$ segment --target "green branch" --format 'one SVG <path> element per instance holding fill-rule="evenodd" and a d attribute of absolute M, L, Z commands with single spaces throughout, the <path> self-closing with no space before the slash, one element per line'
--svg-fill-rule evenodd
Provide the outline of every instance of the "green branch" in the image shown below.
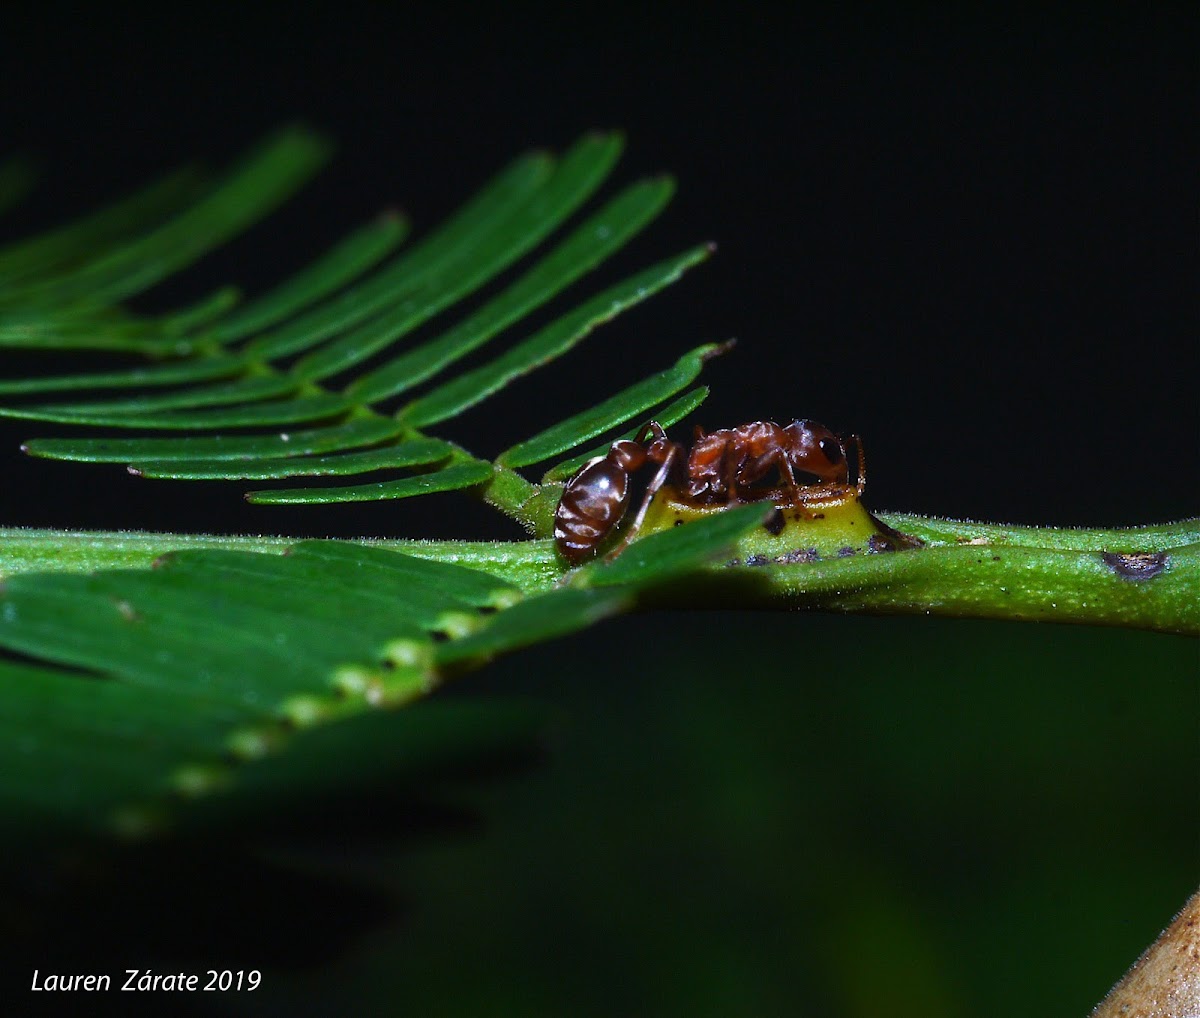
<path fill-rule="evenodd" d="M 642 603 L 675 607 L 710 605 L 1071 622 L 1200 635 L 1200 520 L 1128 529 L 1068 529 L 1001 526 L 886 513 L 872 517 L 855 499 L 823 504 L 821 518 L 791 519 L 779 535 L 758 527 L 734 543 L 728 560 L 663 584 Z M 86 533 L 0 528 L 0 577 L 28 571 L 84 571 L 147 566 L 167 551 L 198 548 L 278 552 L 296 542 L 288 537 L 176 535 L 138 532 Z M 490 572 L 535 595 L 563 583 L 588 587 L 597 583 L 597 565 L 570 571 L 549 540 L 496 542 L 363 539 L 357 542 Z M 662 530 L 679 507 L 667 500 L 647 522 L 647 534 Z M 625 555 L 652 554 L 655 542 L 649 538 L 636 541 Z M 906 548 L 916 538 L 923 547 Z"/>

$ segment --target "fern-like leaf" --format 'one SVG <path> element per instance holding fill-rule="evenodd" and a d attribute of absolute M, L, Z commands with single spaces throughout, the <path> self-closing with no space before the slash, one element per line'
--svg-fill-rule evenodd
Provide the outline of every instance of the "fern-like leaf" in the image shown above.
<path fill-rule="evenodd" d="M 25 573 L 8 578 L 0 595 L 0 648 L 23 655 L 25 662 L 0 660 L 0 821 L 19 837 L 50 829 L 95 830 L 141 835 L 170 822 L 186 803 L 258 781 L 256 765 L 314 726 L 355 717 L 381 706 L 401 706 L 430 692 L 447 676 L 526 645 L 569 633 L 629 607 L 666 575 L 652 570 L 611 567 L 588 586 L 559 587 L 531 596 L 496 573 L 338 542 L 300 542 L 281 555 L 224 550 L 183 550 L 158 558 L 154 567 L 81 573 Z M 702 564 L 727 551 L 733 539 L 759 521 L 761 510 L 751 510 L 657 539 L 674 566 Z M 373 760 L 358 760 L 364 776 L 392 767 L 390 754 L 381 750 Z"/>
<path fill-rule="evenodd" d="M 710 252 L 702 245 L 660 262 L 579 303 L 479 367 L 453 374 L 460 360 L 507 333 L 622 247 L 662 210 L 674 187 L 666 177 L 635 182 L 605 202 L 489 300 L 432 338 L 404 347 L 409 336 L 529 254 L 594 195 L 615 164 L 622 142 L 616 134 L 588 134 L 558 159 L 541 151 L 516 160 L 440 226 L 397 255 L 407 224 L 392 215 L 353 232 L 310 266 L 255 300 L 235 308 L 224 291 L 197 307 L 149 319 L 133 315 L 114 302 L 139 292 L 266 211 L 296 186 L 325 152 L 322 142 L 300 130 L 271 140 L 215 185 L 199 185 L 190 174 L 174 175 L 107 211 L 0 253 L 0 268 L 32 262 L 37 272 L 16 280 L 0 302 L 0 342 L 33 350 L 92 347 L 139 353 L 155 363 L 125 370 L 0 380 L 3 415 L 94 428 L 180 432 L 179 436 L 32 439 L 23 447 L 34 456 L 124 464 L 139 476 L 178 479 L 271 480 L 394 473 L 390 480 L 252 491 L 247 497 L 262 505 L 374 500 L 489 485 L 497 467 L 521 466 L 558 456 L 659 406 L 671 418 L 670 401 L 694 381 L 712 346 L 685 355 L 676 365 L 506 451 L 494 463 L 429 435 L 429 429 L 496 394 L 517 379 L 570 351 L 597 327 L 675 280 Z M 73 393 L 71 400 L 38 401 L 53 393 Z M 706 390 L 694 389 L 687 405 L 695 405 Z"/>

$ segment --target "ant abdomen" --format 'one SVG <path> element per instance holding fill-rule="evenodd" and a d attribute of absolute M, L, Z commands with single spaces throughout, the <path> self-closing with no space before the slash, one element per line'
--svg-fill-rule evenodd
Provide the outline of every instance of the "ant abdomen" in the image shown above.
<path fill-rule="evenodd" d="M 624 515 L 629 496 L 629 475 L 645 462 L 645 450 L 640 444 L 626 440 L 614 442 L 607 455 L 590 460 L 566 484 L 555 514 L 554 536 L 559 549 L 568 560 L 575 562 L 592 553 Z"/>

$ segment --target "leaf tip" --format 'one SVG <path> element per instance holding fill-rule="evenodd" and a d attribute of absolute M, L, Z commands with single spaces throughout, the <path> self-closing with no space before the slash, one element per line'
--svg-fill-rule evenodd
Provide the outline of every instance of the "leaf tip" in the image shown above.
<path fill-rule="evenodd" d="M 703 364 L 713 359 L 723 356 L 735 348 L 737 341 L 736 337 L 731 337 L 725 341 L 717 344 L 712 344 L 700 354 L 700 359 Z"/>
<path fill-rule="evenodd" d="M 625 132 L 618 128 L 594 128 L 586 132 L 582 140 L 586 142 L 615 145 L 623 149 L 626 139 Z"/>
<path fill-rule="evenodd" d="M 379 213 L 376 220 L 379 225 L 399 229 L 405 229 L 410 224 L 410 216 L 404 209 L 398 206 L 389 206 Z"/>

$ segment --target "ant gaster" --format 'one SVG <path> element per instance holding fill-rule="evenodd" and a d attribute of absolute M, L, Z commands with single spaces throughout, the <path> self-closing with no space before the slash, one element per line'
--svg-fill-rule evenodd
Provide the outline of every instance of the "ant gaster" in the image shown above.
<path fill-rule="evenodd" d="M 653 496 L 670 480 L 685 498 L 702 505 L 727 504 L 766 499 L 799 501 L 801 488 L 809 486 L 796 477 L 814 478 L 819 485 L 849 486 L 849 473 L 845 443 L 829 429 L 812 421 L 797 420 L 784 427 L 769 421 L 758 421 L 706 434 L 697 426 L 692 449 L 670 440 L 658 422 L 648 422 L 633 440 L 614 441 L 606 456 L 591 459 L 565 485 L 555 516 L 555 539 L 560 552 L 573 564 L 592 554 L 624 516 L 629 499 L 629 476 L 650 462 L 659 468 L 647 486 L 638 509 L 620 544 L 609 554 L 611 558 L 623 550 L 638 532 Z M 861 497 L 866 482 L 861 440 L 852 435 L 858 454 L 857 491 Z M 765 488 L 758 484 L 777 470 L 781 488 Z"/>

